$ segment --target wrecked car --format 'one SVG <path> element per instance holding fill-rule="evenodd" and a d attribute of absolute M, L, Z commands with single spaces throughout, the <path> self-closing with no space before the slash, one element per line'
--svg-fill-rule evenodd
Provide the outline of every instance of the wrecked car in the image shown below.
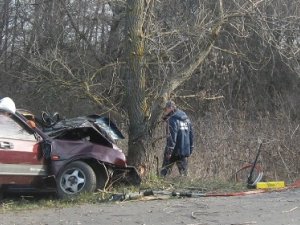
<path fill-rule="evenodd" d="M 116 146 L 115 141 L 124 137 L 115 125 L 107 118 L 96 115 L 85 116 L 68 119 L 59 119 L 58 115 L 50 116 L 44 113 L 41 120 L 37 119 L 33 114 L 25 110 L 18 110 L 14 113 L 0 107 L 0 183 L 2 192 L 18 189 L 23 191 L 28 189 L 36 191 L 55 190 L 58 196 L 62 198 L 71 197 L 79 194 L 83 192 L 93 192 L 98 189 L 102 189 L 117 182 L 125 182 L 128 184 L 139 185 L 141 181 L 140 177 L 135 168 L 127 165 L 126 158 L 121 149 Z"/>

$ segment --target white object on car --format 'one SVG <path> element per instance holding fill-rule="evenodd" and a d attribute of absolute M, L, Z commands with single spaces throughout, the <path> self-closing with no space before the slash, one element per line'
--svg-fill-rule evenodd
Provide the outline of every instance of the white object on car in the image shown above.
<path fill-rule="evenodd" d="M 16 111 L 16 107 L 14 101 L 12 99 L 8 97 L 3 97 L 5 98 L 0 99 L 0 109 L 7 111 L 14 114 Z"/>

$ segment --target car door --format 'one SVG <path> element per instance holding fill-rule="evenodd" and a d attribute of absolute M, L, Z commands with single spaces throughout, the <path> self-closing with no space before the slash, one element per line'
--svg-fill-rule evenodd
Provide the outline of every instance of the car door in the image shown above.
<path fill-rule="evenodd" d="M 37 136 L 34 132 L 27 127 L 25 123 L 14 115 L 6 112 L 0 111 L 0 185 L 5 184 L 16 184 L 25 185 L 32 184 L 39 178 L 46 175 L 46 169 L 44 165 L 44 160 L 40 153 L 40 147 Z"/>

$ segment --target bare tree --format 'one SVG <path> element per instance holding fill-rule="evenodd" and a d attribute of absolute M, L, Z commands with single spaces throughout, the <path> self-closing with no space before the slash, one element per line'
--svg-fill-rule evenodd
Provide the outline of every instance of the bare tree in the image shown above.
<path fill-rule="evenodd" d="M 218 19 L 212 25 L 211 30 L 205 37 L 200 40 L 204 43 L 199 44 L 199 39 L 189 45 L 195 48 L 184 48 L 184 44 L 188 41 L 188 37 L 184 37 L 184 34 L 175 32 L 175 36 L 179 37 L 181 43 L 172 46 L 171 48 L 179 48 L 187 53 L 183 58 L 173 55 L 174 58 L 178 58 L 179 70 L 177 67 L 176 74 L 167 74 L 166 80 L 159 85 L 160 89 L 158 93 L 149 99 L 149 94 L 146 89 L 146 81 L 147 77 L 145 74 L 145 39 L 147 35 L 146 31 L 151 27 L 146 23 L 150 20 L 149 11 L 152 12 L 153 1 L 135 0 L 127 0 L 126 32 L 125 65 L 124 72 L 126 76 L 127 102 L 127 107 L 129 118 L 129 157 L 130 163 L 144 169 L 149 169 L 152 161 L 153 151 L 151 144 L 152 134 L 155 129 L 160 117 L 163 103 L 168 99 L 173 91 L 185 81 L 189 79 L 193 73 L 209 54 L 224 22 L 223 7 L 223 2 L 220 0 L 218 7 Z M 168 54 L 173 51 L 169 48 Z M 160 81 L 156 80 L 157 84 Z M 193 23 L 194 26 L 198 24 Z"/>
<path fill-rule="evenodd" d="M 299 32 L 287 32 L 286 27 L 292 27 L 296 25 L 299 18 L 299 13 L 294 12 L 297 16 L 291 19 L 287 12 L 283 13 L 279 7 L 272 7 L 273 3 L 285 5 L 283 1 L 226 1 L 226 5 L 222 0 L 202 2 L 196 1 L 171 1 L 156 2 L 152 9 L 152 1 L 127 1 L 127 27 L 125 31 L 127 36 L 126 41 L 126 73 L 128 98 L 127 100 L 130 126 L 129 133 L 129 158 L 133 165 L 139 165 L 151 161 L 151 146 L 152 134 L 156 127 L 159 119 L 163 103 L 168 98 L 172 97 L 180 86 L 190 79 L 205 61 L 212 57 L 211 53 L 217 54 L 215 50 L 242 58 L 244 65 L 248 64 L 248 68 L 262 67 L 269 58 L 277 54 L 284 58 L 289 56 L 290 48 L 295 47 L 299 49 L 298 43 Z M 254 48 L 256 42 L 262 46 Z M 149 7 L 152 13 L 148 13 Z M 278 29 L 281 33 L 278 36 Z M 268 49 L 272 54 L 267 53 Z"/>
<path fill-rule="evenodd" d="M 85 113 L 86 106 L 93 102 L 98 113 L 108 113 L 116 119 L 128 124 L 128 145 L 129 163 L 143 168 L 150 169 L 155 151 L 155 131 L 159 125 L 162 107 L 168 98 L 175 98 L 180 102 L 196 102 L 202 98 L 212 99 L 216 96 L 224 96 L 224 102 L 230 108 L 236 107 L 242 110 L 256 108 L 260 110 L 259 104 L 277 106 L 266 99 L 265 94 L 273 98 L 279 88 L 288 89 L 294 85 L 295 74 L 299 73 L 299 19 L 300 17 L 298 0 L 225 0 L 188 0 L 166 0 L 162 1 L 146 0 L 129 0 L 57 1 L 12 1 L 6 0 L 1 4 L 0 39 L 0 55 L 1 81 L 6 80 L 18 87 L 19 93 L 10 92 L 21 98 L 27 93 L 26 104 L 33 107 L 60 107 L 70 114 Z M 76 102 L 88 101 L 80 111 L 74 112 Z M 255 95 L 258 91 L 264 94 Z"/>

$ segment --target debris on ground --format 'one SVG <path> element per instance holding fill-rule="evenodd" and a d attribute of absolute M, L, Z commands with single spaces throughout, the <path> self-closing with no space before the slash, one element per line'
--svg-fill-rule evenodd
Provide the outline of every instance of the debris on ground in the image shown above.
<path fill-rule="evenodd" d="M 137 192 L 121 193 L 112 194 L 109 199 L 111 201 L 120 201 L 143 200 L 145 201 L 150 200 L 159 200 L 173 198 L 183 198 L 187 197 L 187 198 L 210 197 L 220 197 L 243 196 L 250 195 L 269 192 L 282 191 L 295 188 L 300 188 L 300 181 L 296 181 L 295 183 L 288 186 L 282 188 L 270 189 L 260 189 L 252 190 L 237 192 L 222 193 L 214 192 L 206 193 L 202 191 L 192 190 L 194 191 L 186 190 L 154 190 L 150 189 L 142 191 Z"/>

